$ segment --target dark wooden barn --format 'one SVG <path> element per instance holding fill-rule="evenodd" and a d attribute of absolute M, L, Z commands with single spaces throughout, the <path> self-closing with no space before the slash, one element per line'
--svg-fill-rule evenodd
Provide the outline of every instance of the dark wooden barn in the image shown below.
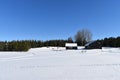
<path fill-rule="evenodd" d="M 102 49 L 102 43 L 98 41 L 93 41 L 91 42 L 90 42 L 85 45 L 85 49 Z"/>

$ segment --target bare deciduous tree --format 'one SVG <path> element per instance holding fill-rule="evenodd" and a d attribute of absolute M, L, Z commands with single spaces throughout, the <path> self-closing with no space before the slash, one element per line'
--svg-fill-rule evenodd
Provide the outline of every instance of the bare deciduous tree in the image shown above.
<path fill-rule="evenodd" d="M 79 44 L 77 45 L 82 45 L 82 46 L 87 42 L 91 41 L 92 37 L 92 33 L 87 29 L 81 29 L 83 30 L 79 30 L 75 36 L 75 41 Z"/>

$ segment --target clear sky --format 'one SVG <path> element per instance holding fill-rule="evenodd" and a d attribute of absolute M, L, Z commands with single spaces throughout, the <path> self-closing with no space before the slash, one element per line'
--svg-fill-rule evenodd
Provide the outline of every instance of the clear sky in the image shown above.
<path fill-rule="evenodd" d="M 113 37 L 120 36 L 120 0 L 0 0 L 0 40 L 13 40 L 32 39 L 42 40 L 61 39 L 66 39 L 71 36 L 72 37 L 75 35 L 78 30 L 85 29 L 89 29 L 92 33 L 93 35 L 93 39 L 100 39 L 106 37 Z"/>

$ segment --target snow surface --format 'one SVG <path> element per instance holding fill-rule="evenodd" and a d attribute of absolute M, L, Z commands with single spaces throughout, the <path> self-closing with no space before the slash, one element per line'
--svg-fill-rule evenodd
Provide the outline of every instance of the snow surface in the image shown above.
<path fill-rule="evenodd" d="M 44 47 L 42 48 L 33 48 L 31 49 L 27 52 L 0 52 L 0 80 L 120 80 L 120 49 L 118 48 L 103 48 L 102 50 L 96 49 L 91 50 L 87 50 L 81 49 L 84 47 L 79 47 L 79 50 L 65 50 L 65 48 L 57 47 Z"/>
<path fill-rule="evenodd" d="M 66 43 L 65 46 L 70 47 L 77 47 L 77 43 Z"/>

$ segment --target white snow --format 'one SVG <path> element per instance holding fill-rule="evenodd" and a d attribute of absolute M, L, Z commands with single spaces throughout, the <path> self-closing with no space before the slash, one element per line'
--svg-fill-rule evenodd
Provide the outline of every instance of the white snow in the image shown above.
<path fill-rule="evenodd" d="M 65 46 L 68 47 L 77 47 L 77 43 L 66 43 Z"/>
<path fill-rule="evenodd" d="M 87 44 L 84 45 L 87 46 L 94 42 L 95 41 L 90 41 L 92 42 L 88 42 Z"/>
<path fill-rule="evenodd" d="M 31 49 L 27 52 L 0 52 L 0 80 L 120 80 L 120 49 L 118 48 L 104 48 L 101 50 L 97 49 L 87 50 L 81 49 L 84 47 L 79 47 L 79 50 L 65 50 L 65 48 L 57 47 L 45 47 L 41 48 L 33 48 Z"/>

